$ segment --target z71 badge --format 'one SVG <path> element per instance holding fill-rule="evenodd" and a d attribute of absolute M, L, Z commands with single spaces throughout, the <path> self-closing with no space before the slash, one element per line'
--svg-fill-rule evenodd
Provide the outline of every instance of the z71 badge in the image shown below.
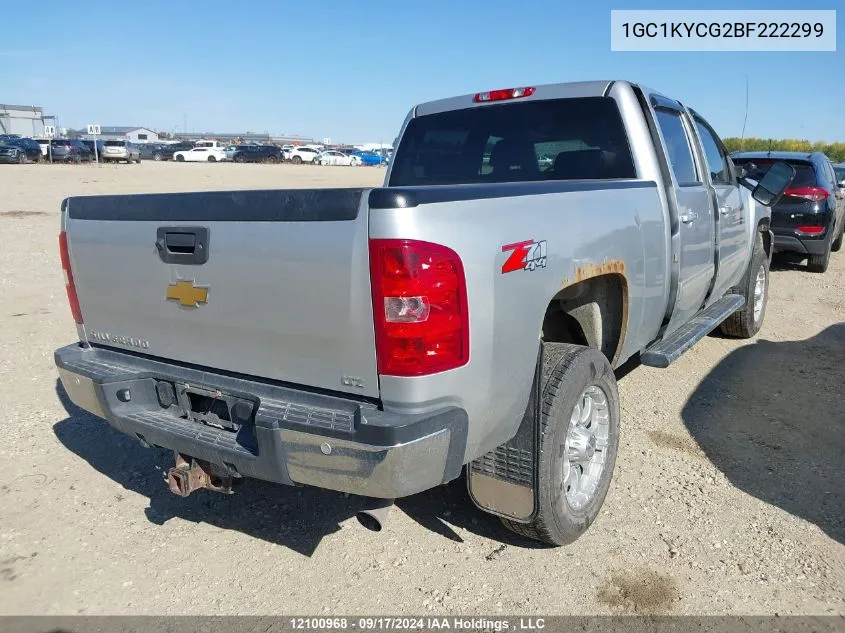
<path fill-rule="evenodd" d="M 502 267 L 502 274 L 520 270 L 530 271 L 546 267 L 546 240 L 540 241 L 529 240 L 521 242 L 502 246 L 502 252 L 511 252 Z"/>

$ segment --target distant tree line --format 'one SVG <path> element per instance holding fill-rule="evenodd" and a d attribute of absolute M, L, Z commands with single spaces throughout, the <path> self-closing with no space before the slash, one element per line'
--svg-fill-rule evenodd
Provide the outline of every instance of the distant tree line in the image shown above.
<path fill-rule="evenodd" d="M 764 139 L 751 137 L 743 140 L 739 138 L 727 138 L 723 140 L 727 148 L 731 152 L 740 150 L 745 151 L 786 151 L 809 152 L 823 152 L 834 163 L 840 163 L 845 162 L 845 142 L 828 143 L 820 141 L 814 142 L 796 139 Z"/>

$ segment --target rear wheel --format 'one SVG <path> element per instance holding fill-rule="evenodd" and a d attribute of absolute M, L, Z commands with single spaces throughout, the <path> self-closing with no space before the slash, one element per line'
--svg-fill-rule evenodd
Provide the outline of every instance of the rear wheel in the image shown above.
<path fill-rule="evenodd" d="M 620 411 L 617 385 L 611 365 L 601 352 L 587 347 L 560 343 L 543 343 L 543 362 L 542 375 L 534 378 L 541 381 L 540 432 L 538 497 L 539 511 L 532 523 L 522 523 L 503 519 L 503 525 L 524 537 L 556 545 L 571 543 L 584 533 L 596 518 L 609 489 L 618 449 Z"/>
<path fill-rule="evenodd" d="M 299 156 L 293 156 L 291 160 L 292 163 L 298 165 L 302 164 L 302 158 Z"/>
<path fill-rule="evenodd" d="M 175 159 L 178 162 L 184 162 L 184 156 L 180 154 L 181 155 L 177 155 Z"/>
<path fill-rule="evenodd" d="M 207 160 L 209 161 L 207 162 L 216 162 L 217 159 L 213 156 L 209 156 Z"/>
<path fill-rule="evenodd" d="M 769 259 L 765 251 L 762 235 L 758 233 L 755 242 L 747 274 L 742 287 L 734 290 L 737 294 L 742 294 L 746 299 L 746 304 L 742 309 L 733 313 L 719 325 L 719 330 L 723 335 L 743 339 L 751 338 L 759 332 L 764 320 L 768 297 L 769 275 Z"/>
<path fill-rule="evenodd" d="M 238 163 L 242 163 L 246 162 L 245 156 L 241 155 L 236 155 L 234 159 L 234 162 Z M 208 158 L 213 158 L 211 157 L 210 157 Z"/>
<path fill-rule="evenodd" d="M 818 273 L 824 273 L 828 269 L 832 247 L 832 244 L 828 245 L 824 253 L 816 255 L 812 254 L 808 256 L 808 262 L 807 267 L 809 272 Z"/>
<path fill-rule="evenodd" d="M 152 158 L 153 158 L 154 161 L 161 161 L 164 159 L 163 158 L 162 154 L 158 153 L 154 153 Z"/>

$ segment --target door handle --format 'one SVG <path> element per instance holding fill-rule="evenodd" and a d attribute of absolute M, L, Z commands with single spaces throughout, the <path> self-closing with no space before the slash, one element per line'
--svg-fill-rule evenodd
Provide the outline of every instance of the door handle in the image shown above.
<path fill-rule="evenodd" d="M 719 211 L 721 215 L 725 216 L 729 215 L 733 208 L 729 207 L 719 207 Z"/>
<path fill-rule="evenodd" d="M 688 224 L 693 223 L 698 217 L 698 212 L 689 212 L 682 215 L 681 214 L 680 219 L 683 223 Z"/>

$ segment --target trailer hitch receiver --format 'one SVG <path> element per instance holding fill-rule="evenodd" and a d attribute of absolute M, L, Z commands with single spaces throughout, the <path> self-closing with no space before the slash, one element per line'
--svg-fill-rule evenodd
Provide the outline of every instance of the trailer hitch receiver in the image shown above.
<path fill-rule="evenodd" d="M 169 469 L 167 476 L 167 482 L 171 492 L 182 497 L 186 497 L 196 490 L 207 489 L 226 494 L 232 494 L 232 478 L 229 474 L 218 475 L 210 463 L 177 453 L 175 453 L 175 466 Z"/>

